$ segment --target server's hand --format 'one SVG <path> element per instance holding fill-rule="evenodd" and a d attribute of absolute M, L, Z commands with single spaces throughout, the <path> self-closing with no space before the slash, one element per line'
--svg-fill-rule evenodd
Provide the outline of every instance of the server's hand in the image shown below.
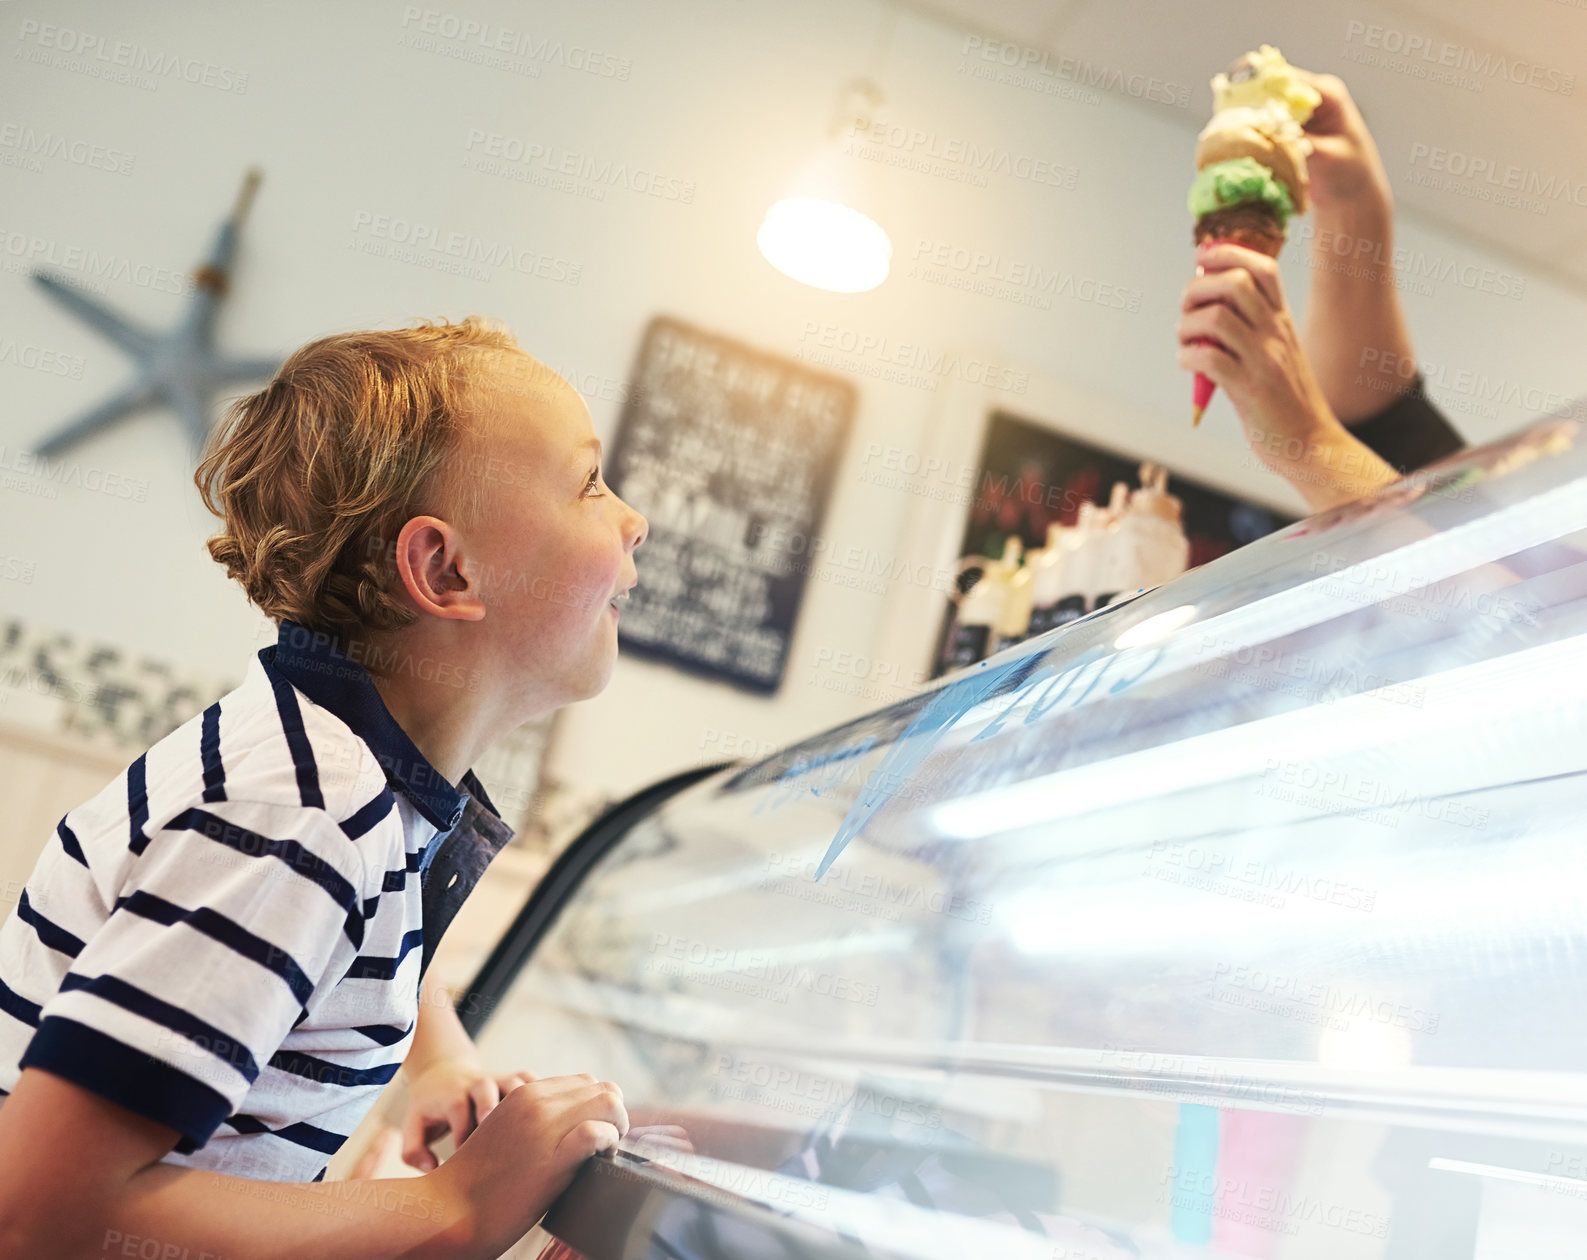
<path fill-rule="evenodd" d="M 1376 145 L 1346 84 L 1335 75 L 1314 73 L 1295 68 L 1296 76 L 1319 91 L 1322 101 L 1304 126 L 1314 148 L 1307 163 L 1311 194 L 1320 215 L 1326 218 L 1343 208 L 1392 212 L 1392 195 L 1389 180 Z"/>
<path fill-rule="evenodd" d="M 1393 469 L 1343 427 L 1320 389 L 1290 313 L 1276 260 L 1240 245 L 1207 242 L 1197 248 L 1196 261 L 1200 273 L 1185 287 L 1178 330 L 1180 367 L 1205 374 L 1223 389 L 1240 417 L 1248 443 L 1261 463 L 1289 480 L 1315 510 L 1350 501 L 1398 478 Z"/>
<path fill-rule="evenodd" d="M 1276 261 L 1257 251 L 1233 244 L 1208 242 L 1196 249 L 1197 276 L 1184 287 L 1178 334 L 1180 367 L 1204 373 L 1225 391 L 1239 415 L 1255 453 L 1275 471 L 1284 471 L 1286 449 L 1300 453 L 1334 418 L 1315 383 L 1286 302 Z"/>
<path fill-rule="evenodd" d="M 479 1125 L 467 1143 L 429 1176 L 430 1182 L 457 1208 L 466 1225 L 468 1241 L 482 1255 L 498 1255 L 530 1230 L 588 1157 L 615 1147 L 630 1127 L 620 1087 L 587 1075 L 532 1080 L 509 1092 Z"/>
<path fill-rule="evenodd" d="M 476 1059 L 447 1058 L 433 1063 L 410 1084 L 407 1108 L 401 1126 L 403 1161 L 422 1171 L 431 1171 L 440 1164 L 430 1146 L 449 1132 L 455 1148 L 460 1148 L 467 1137 L 509 1092 L 535 1079 L 527 1073 L 495 1076 L 486 1072 Z"/>

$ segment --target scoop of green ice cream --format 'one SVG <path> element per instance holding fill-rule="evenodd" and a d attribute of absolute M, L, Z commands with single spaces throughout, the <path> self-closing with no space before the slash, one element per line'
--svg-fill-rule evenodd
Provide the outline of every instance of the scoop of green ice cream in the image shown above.
<path fill-rule="evenodd" d="M 1233 205 L 1252 202 L 1264 202 L 1271 208 L 1282 228 L 1294 213 L 1294 206 L 1287 189 L 1269 169 L 1250 157 L 1242 157 L 1209 165 L 1198 172 L 1189 192 L 1188 205 L 1192 215 L 1196 218 Z"/>

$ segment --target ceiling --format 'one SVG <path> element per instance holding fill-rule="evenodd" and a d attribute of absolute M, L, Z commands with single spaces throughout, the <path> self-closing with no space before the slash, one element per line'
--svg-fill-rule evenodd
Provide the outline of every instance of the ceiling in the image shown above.
<path fill-rule="evenodd" d="M 1210 76 L 1244 50 L 1263 42 L 1276 44 L 1293 64 L 1344 78 L 1374 133 L 1392 184 L 1398 211 L 1512 260 L 1524 274 L 1551 277 L 1587 294 L 1587 0 L 1314 0 L 1306 4 L 1251 0 L 1204 0 L 1191 4 L 1155 0 L 908 0 L 909 7 L 950 21 L 956 26 L 1123 72 L 1193 85 L 1190 108 L 1135 102 L 1183 122 L 1189 139 L 1211 113 Z M 1506 171 L 1509 179 L 1531 189 L 1525 206 L 1504 204 Z M 1463 159 L 1489 162 L 1493 176 L 1454 172 Z M 1440 81 L 1438 75 L 1459 75 L 1459 83 Z M 1416 40 L 1411 56 L 1397 49 Z M 1504 77 L 1505 70 L 1527 81 L 1516 83 Z M 1416 181 L 1445 180 L 1445 187 Z"/>

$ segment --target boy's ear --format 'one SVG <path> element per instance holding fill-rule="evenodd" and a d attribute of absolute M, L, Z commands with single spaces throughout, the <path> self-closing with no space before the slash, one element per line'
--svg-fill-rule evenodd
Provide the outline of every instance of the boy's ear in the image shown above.
<path fill-rule="evenodd" d="M 477 621 L 483 619 L 486 610 L 478 575 L 464 554 L 462 538 L 456 529 L 445 521 L 433 516 L 418 516 L 407 521 L 399 533 L 395 550 L 396 570 L 406 591 L 422 613 L 447 619 Z"/>

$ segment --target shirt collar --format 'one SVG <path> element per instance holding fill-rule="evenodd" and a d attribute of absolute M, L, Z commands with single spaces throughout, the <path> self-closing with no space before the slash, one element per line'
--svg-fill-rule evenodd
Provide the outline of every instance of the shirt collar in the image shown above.
<path fill-rule="evenodd" d="M 437 829 L 449 830 L 461 820 L 468 795 L 476 798 L 493 814 L 499 814 L 472 770 L 466 772 L 456 787 L 430 764 L 388 710 L 365 667 L 334 647 L 326 634 L 314 632 L 287 618 L 280 623 L 277 645 L 260 650 L 259 657 L 266 670 L 278 673 L 315 703 L 335 714 L 367 744 L 390 780 Z"/>

